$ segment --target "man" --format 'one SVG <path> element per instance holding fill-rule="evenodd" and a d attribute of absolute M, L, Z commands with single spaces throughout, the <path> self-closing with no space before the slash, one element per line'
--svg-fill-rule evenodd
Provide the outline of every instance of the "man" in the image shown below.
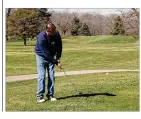
<path fill-rule="evenodd" d="M 55 79 L 54 74 L 54 64 L 55 64 L 60 68 L 61 68 L 61 64 L 60 60 L 62 52 L 62 41 L 60 35 L 58 31 L 56 31 L 56 28 L 54 24 L 50 22 L 49 21 L 46 25 L 46 31 L 44 31 L 38 34 L 37 38 L 37 42 L 35 48 L 36 58 L 37 64 L 38 80 L 37 97 L 37 102 L 45 102 L 44 96 L 45 90 L 45 84 L 46 74 L 46 70 L 47 68 L 48 78 L 48 83 L 47 88 L 48 92 L 46 96 L 47 96 L 48 100 L 52 101 L 56 101 L 56 98 L 54 96 L 54 83 Z"/>

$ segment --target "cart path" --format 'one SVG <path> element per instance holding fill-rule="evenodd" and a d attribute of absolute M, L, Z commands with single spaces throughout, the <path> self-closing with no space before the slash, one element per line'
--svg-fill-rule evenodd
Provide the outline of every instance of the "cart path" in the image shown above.
<path fill-rule="evenodd" d="M 66 74 L 69 75 L 78 75 L 83 74 L 98 73 L 103 73 L 118 72 L 139 72 L 139 70 L 137 69 L 133 70 L 123 69 L 119 69 L 115 70 L 86 70 L 72 71 L 66 71 Z M 37 79 L 38 75 L 36 74 L 30 74 L 28 75 L 11 76 L 7 76 L 6 78 L 6 82 L 10 82 L 21 81 L 35 79 Z M 64 72 L 57 72 L 56 71 L 55 76 L 64 76 L 65 75 Z"/>

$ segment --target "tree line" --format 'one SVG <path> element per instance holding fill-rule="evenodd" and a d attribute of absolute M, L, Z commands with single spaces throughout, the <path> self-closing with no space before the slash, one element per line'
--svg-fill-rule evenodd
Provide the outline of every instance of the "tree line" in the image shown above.
<path fill-rule="evenodd" d="M 116 14 L 102 15 L 98 13 L 92 12 L 94 13 L 70 13 L 67 9 L 63 12 L 55 12 L 57 11 L 52 12 L 52 16 L 51 18 L 53 22 L 57 25 L 57 27 L 62 34 L 63 36 L 70 35 L 93 35 L 91 36 L 100 35 L 133 35 L 131 36 L 139 35 L 139 10 L 134 8 L 124 11 L 124 9 L 116 9 L 119 10 L 119 14 Z"/>
<path fill-rule="evenodd" d="M 69 36 L 75 36 L 79 35 L 84 36 L 88 36 L 93 35 L 91 36 L 100 35 L 130 35 L 134 37 L 139 34 L 139 10 L 134 8 L 128 10 L 128 12 L 123 10 L 124 9 L 119 9 L 120 13 L 121 14 L 100 15 L 102 14 L 94 13 L 72 13 L 67 10 L 69 9 L 67 9 L 63 12 L 55 12 L 57 11 L 48 12 L 48 8 L 25 8 L 13 9 L 8 8 L 6 12 L 6 37 L 7 41 L 12 38 L 18 37 L 20 40 L 20 38 L 24 40 L 24 45 L 26 45 L 26 39 L 28 38 L 32 38 L 36 37 L 37 34 L 42 31 L 45 30 L 45 26 L 46 22 L 51 21 L 57 26 L 57 30 L 61 33 L 62 37 Z"/>

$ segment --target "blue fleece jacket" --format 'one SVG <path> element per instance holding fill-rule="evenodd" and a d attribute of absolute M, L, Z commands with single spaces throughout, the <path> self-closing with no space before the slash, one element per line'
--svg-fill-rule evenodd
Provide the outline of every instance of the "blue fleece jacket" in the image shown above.
<path fill-rule="evenodd" d="M 43 57 L 48 61 L 55 64 L 57 63 L 57 59 L 58 61 L 61 57 L 62 51 L 62 42 L 61 37 L 59 33 L 60 32 L 54 32 L 56 33 L 52 36 L 48 36 L 46 32 L 44 31 L 40 33 L 37 35 L 37 40 L 35 48 L 35 53 L 38 55 Z M 56 55 L 56 59 L 55 57 Z"/>

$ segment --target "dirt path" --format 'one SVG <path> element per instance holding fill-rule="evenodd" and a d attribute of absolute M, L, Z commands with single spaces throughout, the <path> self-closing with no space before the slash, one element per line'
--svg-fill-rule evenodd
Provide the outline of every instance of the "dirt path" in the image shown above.
<path fill-rule="evenodd" d="M 118 72 L 139 72 L 139 70 L 131 70 L 123 69 L 119 69 L 117 70 L 87 70 L 73 71 L 66 71 L 66 74 L 69 75 L 77 75 L 80 74 L 78 75 L 82 74 L 97 73 L 103 73 Z M 12 76 L 7 76 L 6 78 L 6 82 L 10 82 L 21 81 L 35 79 L 37 79 L 37 76 L 39 75 L 35 74 L 29 74 L 31 75 L 26 75 Z M 56 71 L 55 76 L 64 76 L 64 72 L 57 72 Z"/>

